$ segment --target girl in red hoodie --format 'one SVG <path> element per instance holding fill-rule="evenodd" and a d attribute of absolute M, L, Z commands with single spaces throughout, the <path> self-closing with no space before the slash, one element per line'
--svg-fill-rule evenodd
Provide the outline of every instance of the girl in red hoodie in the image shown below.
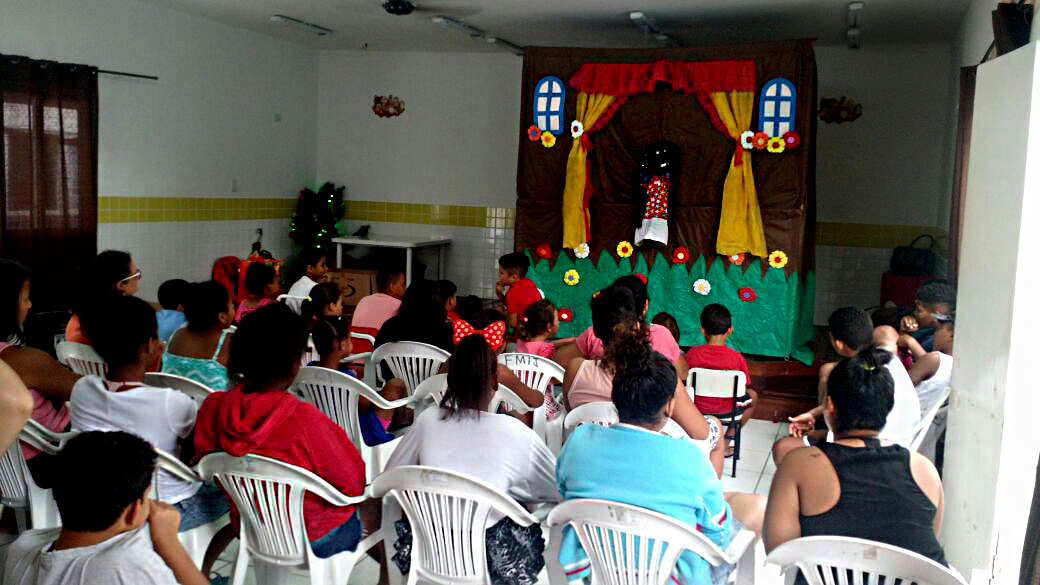
<path fill-rule="evenodd" d="M 297 375 L 305 342 L 305 335 L 300 318 L 285 305 L 280 303 L 263 306 L 245 316 L 238 327 L 227 364 L 232 386 L 228 391 L 211 394 L 198 409 L 194 440 L 198 459 L 212 452 L 225 452 L 236 457 L 251 454 L 266 456 L 310 470 L 348 496 L 362 495 L 366 483 L 364 462 L 344 431 L 312 405 L 301 401 L 286 391 Z M 304 521 L 312 549 L 319 558 L 326 558 L 342 551 L 355 549 L 362 535 L 362 521 L 354 507 L 337 507 L 308 492 L 304 500 Z M 378 529 L 366 511 L 365 532 Z M 232 522 L 238 527 L 237 512 L 232 505 Z"/>

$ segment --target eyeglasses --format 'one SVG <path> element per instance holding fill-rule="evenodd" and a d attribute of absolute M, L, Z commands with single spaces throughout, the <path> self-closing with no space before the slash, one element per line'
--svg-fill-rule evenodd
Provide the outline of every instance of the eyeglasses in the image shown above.
<path fill-rule="evenodd" d="M 120 283 L 122 283 L 133 280 L 142 280 L 142 273 L 139 269 L 138 271 L 118 281 Z"/>

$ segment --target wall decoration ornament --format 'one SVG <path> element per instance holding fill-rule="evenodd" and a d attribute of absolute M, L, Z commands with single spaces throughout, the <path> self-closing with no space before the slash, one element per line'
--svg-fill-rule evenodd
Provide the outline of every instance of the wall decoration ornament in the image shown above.
<path fill-rule="evenodd" d="M 657 141 L 646 147 L 639 157 L 639 171 L 642 185 L 645 191 L 646 201 L 643 218 L 639 227 L 635 232 L 634 240 L 636 245 L 641 245 L 647 241 L 668 244 L 668 194 L 672 184 L 672 177 L 678 174 L 679 148 L 672 143 L 665 141 Z"/>
<path fill-rule="evenodd" d="M 568 323 L 573 320 L 573 313 L 570 309 L 564 308 L 558 309 L 558 317 L 561 322 Z"/>
<path fill-rule="evenodd" d="M 750 130 L 742 133 L 741 136 L 741 146 L 746 150 L 750 150 L 755 148 L 755 143 L 754 139 L 756 134 L 755 132 Z"/>
<path fill-rule="evenodd" d="M 542 144 L 546 148 L 552 148 L 556 143 L 556 136 L 545 130 L 541 135 L 540 139 Z"/>
<path fill-rule="evenodd" d="M 775 250 L 768 256 L 768 262 L 771 267 L 777 269 L 781 269 L 785 267 L 788 261 L 787 254 L 780 250 Z"/>
<path fill-rule="evenodd" d="M 404 101 L 394 95 L 381 96 L 375 95 L 372 108 L 373 112 L 379 117 L 395 117 L 404 113 L 405 109 Z"/>
<path fill-rule="evenodd" d="M 541 131 L 536 125 L 531 125 L 527 130 L 527 136 L 530 141 L 535 142 L 539 140 L 541 135 Z"/>
<path fill-rule="evenodd" d="M 748 287 L 738 289 L 738 296 L 742 302 L 753 302 L 756 298 L 756 293 L 752 288 Z"/>
<path fill-rule="evenodd" d="M 764 133 L 771 137 L 779 137 L 795 127 L 795 114 L 797 93 L 794 86 L 789 80 L 780 77 L 771 79 L 764 84 L 761 90 L 759 104 L 759 131 Z"/>
<path fill-rule="evenodd" d="M 583 259 L 588 257 L 590 253 L 590 247 L 588 243 L 584 242 L 579 245 L 573 249 L 574 253 L 577 258 Z"/>
<path fill-rule="evenodd" d="M 576 139 L 581 137 L 584 132 L 584 126 L 579 120 L 575 120 L 571 122 L 570 130 L 572 138 Z"/>
<path fill-rule="evenodd" d="M 780 137 L 773 137 L 769 139 L 767 147 L 767 152 L 775 154 L 782 153 L 785 148 L 785 141 Z"/>
<path fill-rule="evenodd" d="M 730 255 L 728 258 L 731 264 L 736 265 L 742 265 L 745 259 L 745 253 L 740 253 L 738 254 Z"/>
<path fill-rule="evenodd" d="M 682 246 L 678 246 L 673 250 L 671 259 L 673 264 L 683 264 L 688 261 L 690 256 L 689 252 L 687 248 Z"/>
<path fill-rule="evenodd" d="M 839 124 L 856 120 L 862 115 L 862 105 L 850 98 L 843 96 L 840 98 L 822 98 L 818 112 L 819 119 L 827 123 L 835 123 Z"/>
<path fill-rule="evenodd" d="M 576 286 L 580 281 L 580 276 L 577 270 L 571 269 L 564 274 L 563 279 L 566 284 L 570 286 Z"/>
<path fill-rule="evenodd" d="M 711 291 L 711 286 L 708 280 L 702 278 L 697 280 L 693 284 L 693 289 L 696 293 L 704 296 L 708 295 Z"/>
<path fill-rule="evenodd" d="M 549 259 L 552 254 L 552 250 L 550 246 L 546 244 L 541 244 L 536 249 L 536 253 L 539 258 L 545 259 Z"/>
<path fill-rule="evenodd" d="M 616 250 L 618 256 L 623 258 L 630 257 L 634 251 L 633 246 L 627 241 L 622 241 L 617 245 Z"/>
<path fill-rule="evenodd" d="M 559 78 L 554 76 L 549 76 L 541 79 L 535 86 L 533 120 L 535 125 L 542 131 L 556 135 L 563 133 L 563 112 L 565 100 L 565 89 L 563 81 Z"/>
<path fill-rule="evenodd" d="M 800 143 L 800 137 L 798 133 L 794 131 L 789 131 L 782 136 L 785 144 L 785 149 L 792 149 L 797 147 Z"/>
<path fill-rule="evenodd" d="M 765 149 L 768 145 L 770 137 L 766 133 L 762 132 L 757 132 L 752 139 L 752 143 L 755 149 L 761 150 Z"/>

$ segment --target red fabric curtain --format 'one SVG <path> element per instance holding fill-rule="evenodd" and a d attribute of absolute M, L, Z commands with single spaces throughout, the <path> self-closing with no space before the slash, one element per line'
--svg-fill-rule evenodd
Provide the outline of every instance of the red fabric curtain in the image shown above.
<path fill-rule="evenodd" d="M 0 55 L 0 122 L 3 132 L 0 151 L 0 257 L 18 261 L 32 271 L 32 294 L 35 311 L 68 309 L 71 301 L 72 280 L 80 263 L 96 254 L 97 214 L 97 142 L 98 100 L 96 68 Z"/>
<path fill-rule="evenodd" d="M 586 63 L 569 80 L 570 85 L 577 90 L 590 94 L 598 93 L 621 97 L 637 93 L 652 93 L 658 83 L 666 83 L 676 90 L 684 93 L 707 92 L 755 91 L 755 64 L 753 60 L 733 60 L 729 61 L 659 61 L 648 63 Z"/>

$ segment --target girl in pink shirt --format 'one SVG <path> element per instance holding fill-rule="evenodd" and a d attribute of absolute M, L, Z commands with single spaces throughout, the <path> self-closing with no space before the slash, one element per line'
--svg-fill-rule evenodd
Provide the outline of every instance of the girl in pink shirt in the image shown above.
<path fill-rule="evenodd" d="M 573 338 L 550 341 L 549 339 L 559 331 L 559 320 L 556 307 L 549 300 L 543 299 L 530 304 L 524 312 L 521 322 L 521 335 L 522 339 L 517 342 L 516 351 L 520 353 L 526 353 L 552 360 L 557 345 L 572 342 Z M 553 420 L 562 410 L 561 405 L 553 398 L 551 387 L 547 387 L 544 393 L 544 400 L 546 419 Z"/>
<path fill-rule="evenodd" d="M 280 293 L 281 289 L 277 270 L 272 266 L 259 262 L 251 262 L 246 270 L 245 285 L 249 297 L 240 303 L 234 317 L 234 323 L 238 323 L 247 314 L 274 301 Z"/>

